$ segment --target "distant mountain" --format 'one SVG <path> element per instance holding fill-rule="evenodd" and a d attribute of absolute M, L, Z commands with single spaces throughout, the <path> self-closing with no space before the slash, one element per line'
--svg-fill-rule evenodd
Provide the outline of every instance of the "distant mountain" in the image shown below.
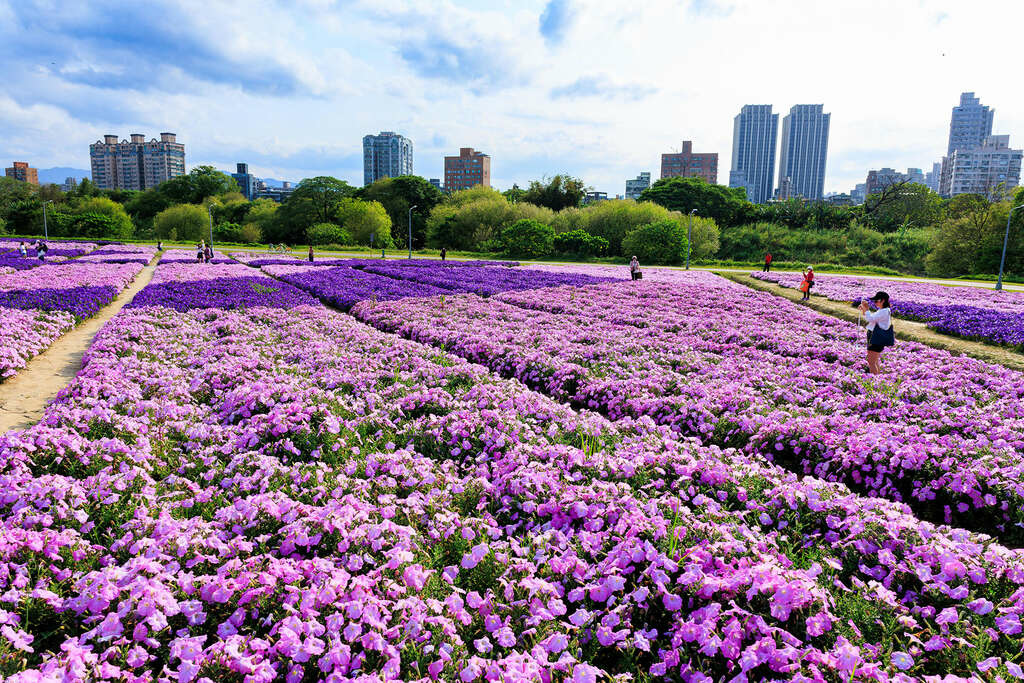
<path fill-rule="evenodd" d="M 269 187 L 275 188 L 279 188 L 283 187 L 283 181 L 271 178 L 262 178 L 263 182 Z"/>
<path fill-rule="evenodd" d="M 84 169 L 65 167 L 56 167 L 45 169 L 38 169 L 38 176 L 40 184 L 63 184 L 67 177 L 73 177 L 80 181 L 81 179 L 90 177 L 91 171 Z"/>

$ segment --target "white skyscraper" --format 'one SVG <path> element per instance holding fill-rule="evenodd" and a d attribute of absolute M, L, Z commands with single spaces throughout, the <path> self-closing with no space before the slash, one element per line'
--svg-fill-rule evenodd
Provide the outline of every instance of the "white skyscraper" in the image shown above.
<path fill-rule="evenodd" d="M 413 145 L 411 140 L 394 132 L 384 131 L 377 135 L 367 135 L 363 137 L 364 160 L 364 185 L 368 185 L 382 178 L 413 174 Z"/>
<path fill-rule="evenodd" d="M 745 105 L 734 119 L 734 130 L 732 158 L 729 182 L 730 187 L 745 187 L 748 199 L 755 203 L 765 203 L 771 198 L 774 185 L 775 154 L 778 123 L 778 115 L 772 113 L 772 105 Z"/>
<path fill-rule="evenodd" d="M 797 196 L 812 200 L 822 199 L 826 165 L 828 140 L 830 123 L 830 113 L 823 113 L 823 104 L 795 105 L 783 119 L 780 150 L 779 179 L 788 179 L 787 197 Z"/>
<path fill-rule="evenodd" d="M 981 146 L 992 133 L 994 111 L 988 106 L 981 105 L 979 98 L 974 97 L 974 92 L 965 92 L 961 94 L 960 105 L 952 109 L 947 156 L 952 154 L 955 149 L 972 149 Z"/>

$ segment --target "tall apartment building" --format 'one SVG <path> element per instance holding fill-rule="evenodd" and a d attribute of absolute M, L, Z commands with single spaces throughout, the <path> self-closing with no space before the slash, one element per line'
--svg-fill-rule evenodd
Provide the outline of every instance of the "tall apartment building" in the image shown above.
<path fill-rule="evenodd" d="M 448 192 L 454 192 L 480 185 L 490 188 L 490 156 L 472 148 L 460 148 L 459 156 L 444 156 L 444 186 Z"/>
<path fill-rule="evenodd" d="M 788 115 L 783 117 L 779 158 L 780 198 L 801 197 L 810 200 L 820 200 L 823 195 L 830 121 L 830 113 L 824 113 L 822 104 L 793 105 Z M 787 179 L 786 197 L 782 197 L 782 179 Z"/>
<path fill-rule="evenodd" d="M 236 163 L 236 172 L 230 175 L 237 183 L 243 196 L 248 200 L 253 201 L 258 190 L 258 183 L 256 178 L 248 172 L 248 168 L 247 163 Z"/>
<path fill-rule="evenodd" d="M 368 185 L 382 178 L 413 174 L 413 144 L 411 140 L 394 132 L 383 131 L 377 135 L 366 135 L 363 139 L 364 167 L 364 185 Z"/>
<path fill-rule="evenodd" d="M 885 167 L 881 169 L 869 171 L 866 179 L 865 196 L 869 196 L 877 193 L 890 185 L 910 181 L 911 177 L 909 173 L 903 173 L 889 167 Z"/>
<path fill-rule="evenodd" d="M 626 179 L 625 190 L 625 198 L 630 199 L 637 200 L 645 189 L 649 189 L 651 184 L 651 172 L 641 172 L 635 179 Z"/>
<path fill-rule="evenodd" d="M 926 173 L 924 183 L 928 188 L 934 192 L 939 193 L 940 185 L 942 163 L 940 162 L 933 163 L 931 171 Z"/>
<path fill-rule="evenodd" d="M 851 200 L 855 205 L 859 204 L 863 204 L 866 198 L 866 183 L 860 183 L 855 185 L 855 188 L 850 193 Z"/>
<path fill-rule="evenodd" d="M 987 137 L 981 146 L 968 149 L 955 149 L 944 161 L 940 183 L 946 196 L 950 197 L 970 193 L 978 194 L 991 198 L 1000 185 L 1004 189 L 1016 188 L 1020 182 L 1021 165 L 1024 151 L 1009 148 L 1009 135 L 997 135 Z"/>
<path fill-rule="evenodd" d="M 906 175 L 909 182 L 917 184 L 925 185 L 925 175 L 922 170 L 923 169 L 912 167 L 908 167 Z"/>
<path fill-rule="evenodd" d="M 717 184 L 718 162 L 718 153 L 693 153 L 691 141 L 682 141 L 681 146 L 681 152 L 661 154 L 661 178 L 676 177 L 699 177 L 711 184 Z"/>
<path fill-rule="evenodd" d="M 953 108 L 952 112 L 948 145 L 947 156 L 952 154 L 955 149 L 970 149 L 982 146 L 987 137 L 991 136 L 995 111 L 988 106 L 981 105 L 979 98 L 974 97 L 974 92 L 965 92 L 961 94 L 960 105 Z"/>
<path fill-rule="evenodd" d="M 5 169 L 5 176 L 13 178 L 20 181 L 29 183 L 37 186 L 39 185 L 37 169 L 29 166 L 27 162 L 22 162 L 14 161 L 11 167 Z"/>
<path fill-rule="evenodd" d="M 734 119 L 734 129 L 732 159 L 729 182 L 730 187 L 745 187 L 749 201 L 757 203 L 765 203 L 771 198 L 774 185 L 775 154 L 778 124 L 778 115 L 772 113 L 772 105 L 745 105 Z"/>
<path fill-rule="evenodd" d="M 183 143 L 177 143 L 175 133 L 160 133 L 160 141 L 154 138 L 147 142 L 142 134 L 130 134 L 130 140 L 118 140 L 116 135 L 104 135 L 104 139 L 90 145 L 90 156 L 93 182 L 101 189 L 143 190 L 154 187 L 167 180 L 185 174 L 185 151 Z"/>

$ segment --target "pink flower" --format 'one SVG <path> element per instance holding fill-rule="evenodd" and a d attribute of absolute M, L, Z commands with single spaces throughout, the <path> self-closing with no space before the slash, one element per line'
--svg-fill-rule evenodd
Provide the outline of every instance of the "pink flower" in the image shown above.
<path fill-rule="evenodd" d="M 669 593 L 663 595 L 662 598 L 663 604 L 666 609 L 673 612 L 678 611 L 682 605 L 682 599 L 680 596 Z"/>
<path fill-rule="evenodd" d="M 958 620 L 958 613 L 955 607 L 948 607 L 950 608 L 943 609 L 936 618 L 936 624 L 943 625 L 951 623 L 956 623 Z"/>

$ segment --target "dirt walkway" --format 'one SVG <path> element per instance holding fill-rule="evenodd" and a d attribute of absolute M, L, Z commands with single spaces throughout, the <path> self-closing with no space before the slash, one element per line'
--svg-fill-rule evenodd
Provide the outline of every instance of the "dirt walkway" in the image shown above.
<path fill-rule="evenodd" d="M 80 370 L 83 355 L 102 326 L 124 307 L 152 279 L 155 267 L 152 263 L 144 268 L 130 285 L 109 305 L 98 313 L 55 341 L 47 350 L 30 360 L 24 369 L 0 385 L 0 435 L 11 429 L 21 429 L 30 426 L 42 418 L 45 407 L 55 396 Z"/>
<path fill-rule="evenodd" d="M 897 334 L 899 338 L 918 342 L 953 353 L 966 355 L 991 363 L 999 364 L 1017 371 L 1024 371 L 1024 355 L 1004 348 L 942 334 L 928 328 L 924 323 L 893 317 L 898 321 Z M 798 303 L 802 297 L 802 293 L 792 288 L 784 288 L 775 284 L 755 279 L 746 274 L 718 271 L 719 275 L 749 287 L 776 295 Z M 812 295 L 811 300 L 802 304 L 826 314 L 856 323 L 858 319 L 857 310 L 849 305 L 831 301 L 820 295 Z"/>

